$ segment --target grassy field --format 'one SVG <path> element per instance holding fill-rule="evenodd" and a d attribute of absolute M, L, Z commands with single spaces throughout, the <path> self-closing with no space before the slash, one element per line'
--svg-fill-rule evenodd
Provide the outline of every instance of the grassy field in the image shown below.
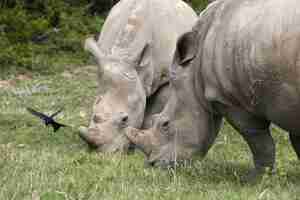
<path fill-rule="evenodd" d="M 81 125 L 87 125 L 91 107 L 97 88 L 95 67 L 84 67 L 80 68 L 70 68 L 59 74 L 45 75 L 32 74 L 11 76 L 9 81 L 0 81 L 0 200 L 19 200 L 28 199 L 39 200 L 83 200 L 116 199 L 132 200 L 149 199 L 168 199 L 172 200 L 181 199 L 232 200 L 248 199 L 269 200 L 285 199 L 289 200 L 300 199 L 300 171 L 299 163 L 289 143 L 287 134 L 273 126 L 273 133 L 277 146 L 277 171 L 276 175 L 264 177 L 261 183 L 254 185 L 247 185 L 241 184 L 240 179 L 252 165 L 251 156 L 245 143 L 238 134 L 229 126 L 225 124 L 215 144 L 206 158 L 202 161 L 196 159 L 191 165 L 173 170 L 164 170 L 144 167 L 144 159 L 142 154 L 138 152 L 130 155 L 103 155 L 90 152 L 86 145 L 77 136 L 77 127 Z M 65 111 L 57 117 L 58 121 L 69 125 L 72 127 L 62 129 L 55 133 L 49 128 L 44 127 L 40 121 L 25 111 L 25 106 L 30 106 L 50 114 L 63 106 Z"/>

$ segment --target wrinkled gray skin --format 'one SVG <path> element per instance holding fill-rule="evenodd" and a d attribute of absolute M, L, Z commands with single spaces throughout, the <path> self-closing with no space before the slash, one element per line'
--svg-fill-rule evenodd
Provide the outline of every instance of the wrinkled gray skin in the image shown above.
<path fill-rule="evenodd" d="M 99 86 L 104 94 L 101 98 L 99 94 L 94 104 L 92 117 L 88 128 L 81 128 L 80 135 L 89 145 L 95 147 L 98 151 L 105 152 L 127 151 L 129 147 L 129 142 L 125 134 L 125 128 L 129 126 L 137 128 L 146 127 L 150 120 L 145 119 L 145 110 L 149 114 L 161 111 L 165 102 L 166 93 L 162 91 L 157 92 L 159 88 L 164 86 L 169 82 L 168 70 L 171 65 L 176 46 L 176 41 L 180 35 L 191 30 L 197 19 L 195 12 L 185 3 L 179 0 L 121 0 L 118 4 L 114 6 L 105 22 L 97 42 L 92 38 L 88 38 L 85 43 L 85 49 L 92 53 L 97 60 L 99 67 Z M 152 98 L 155 93 L 158 97 Z"/>
<path fill-rule="evenodd" d="M 299 0 L 229 0 L 223 1 L 219 0 L 213 3 L 199 15 L 199 19 L 192 32 L 184 34 L 178 41 L 174 60 L 171 70 L 171 81 L 172 94 L 166 107 L 162 113 L 154 116 L 154 124 L 152 128 L 141 131 L 132 128 L 127 131 L 128 138 L 139 146 L 145 153 L 150 164 L 164 165 L 171 164 L 175 161 L 188 159 L 195 153 L 206 154 L 216 138 L 223 116 L 241 134 L 251 149 L 255 166 L 247 178 L 256 178 L 264 172 L 267 167 L 273 168 L 275 160 L 275 146 L 269 128 L 271 121 L 275 124 L 289 132 L 291 143 L 298 157 L 300 157 L 300 17 L 299 8 L 300 4 Z"/>

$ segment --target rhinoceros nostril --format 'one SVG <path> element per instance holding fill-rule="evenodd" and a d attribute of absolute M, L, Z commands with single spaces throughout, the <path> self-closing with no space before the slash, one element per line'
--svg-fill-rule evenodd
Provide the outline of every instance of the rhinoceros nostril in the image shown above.
<path fill-rule="evenodd" d="M 137 138 L 139 134 L 138 132 L 134 132 L 133 134 L 134 138 Z"/>

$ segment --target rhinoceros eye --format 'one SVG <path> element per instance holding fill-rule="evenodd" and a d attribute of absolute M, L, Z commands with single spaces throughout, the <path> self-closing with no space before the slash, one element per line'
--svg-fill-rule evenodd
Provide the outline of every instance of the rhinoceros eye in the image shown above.
<path fill-rule="evenodd" d="M 129 119 L 130 118 L 126 115 L 124 116 L 120 119 L 120 125 L 122 128 L 127 127 Z"/>
<path fill-rule="evenodd" d="M 121 120 L 122 123 L 127 123 L 128 119 L 128 116 L 124 116 Z"/>
<path fill-rule="evenodd" d="M 164 121 L 166 122 L 163 122 L 161 126 L 163 133 L 166 133 L 164 134 L 168 133 L 169 129 L 169 121 Z"/>

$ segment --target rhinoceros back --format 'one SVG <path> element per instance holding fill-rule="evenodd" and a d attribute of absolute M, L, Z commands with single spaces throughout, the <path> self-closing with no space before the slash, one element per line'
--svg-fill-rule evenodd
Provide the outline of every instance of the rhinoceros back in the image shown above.
<path fill-rule="evenodd" d="M 239 106 L 257 115 L 264 116 L 288 130 L 292 127 L 300 128 L 294 120 L 291 120 L 289 116 L 293 116 L 293 118 L 299 118 L 300 108 L 300 62 L 300 14 L 299 10 L 300 2 L 296 0 L 291 0 L 287 1 L 281 0 L 255 0 L 251 1 L 247 0 L 229 0 L 221 2 L 209 31 L 206 36 L 202 58 L 202 74 L 205 84 L 205 94 L 208 99 L 218 101 L 231 106 Z"/>
<path fill-rule="evenodd" d="M 197 17 L 195 13 L 187 4 L 180 0 L 122 0 L 114 6 L 106 20 L 103 27 L 98 41 L 97 42 L 100 48 L 103 53 L 117 58 L 121 60 L 130 60 L 141 51 L 148 44 L 151 50 L 143 60 L 144 66 L 139 67 L 147 67 L 147 83 L 150 88 L 147 93 L 148 96 L 155 92 L 159 87 L 161 85 L 168 81 L 168 69 L 172 61 L 177 39 L 180 35 L 192 29 L 192 25 L 196 22 Z"/>
<path fill-rule="evenodd" d="M 147 38 L 147 34 L 146 32 L 149 27 L 149 24 L 145 23 L 146 17 L 148 15 L 146 7 L 147 7 L 147 0 L 122 0 L 113 7 L 110 12 L 102 28 L 100 36 L 97 42 L 101 51 L 107 55 L 115 54 L 117 56 L 122 56 L 121 54 L 125 52 L 130 53 L 130 48 L 134 48 L 132 43 L 138 40 L 137 35 L 145 35 L 144 38 Z"/>

